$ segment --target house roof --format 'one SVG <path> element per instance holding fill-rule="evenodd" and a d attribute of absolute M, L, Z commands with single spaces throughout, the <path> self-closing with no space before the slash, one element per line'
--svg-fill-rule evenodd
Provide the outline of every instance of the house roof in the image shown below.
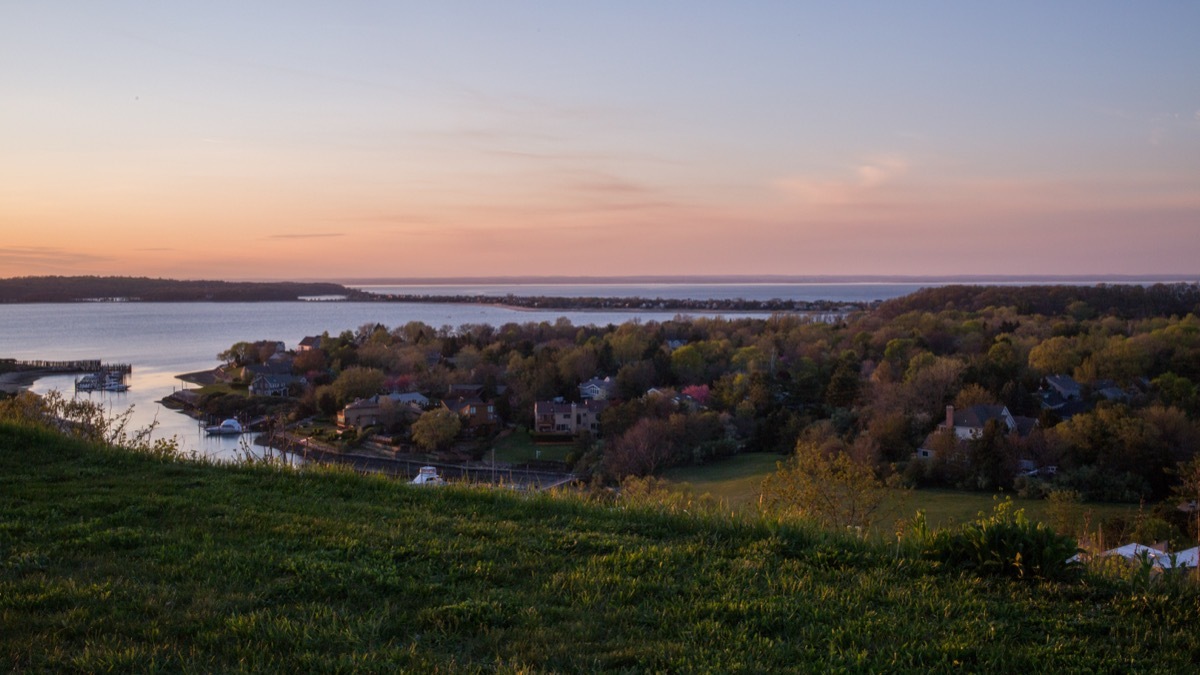
<path fill-rule="evenodd" d="M 605 401 L 585 400 L 579 403 L 575 403 L 554 401 L 539 401 L 535 402 L 534 407 L 535 416 L 539 415 L 556 414 L 568 414 L 574 411 L 582 410 L 594 413 L 598 413 L 604 410 L 607 405 Z"/>
<path fill-rule="evenodd" d="M 322 339 L 321 336 L 307 336 L 299 341 L 299 346 L 304 347 L 319 347 Z"/>
<path fill-rule="evenodd" d="M 954 411 L 954 423 L 956 427 L 983 428 L 988 421 L 995 420 L 1005 421 L 1012 416 L 1004 405 L 993 405 L 977 404 L 964 409 Z"/>
<path fill-rule="evenodd" d="M 1016 430 L 1021 437 L 1027 436 L 1038 426 L 1038 419 L 1033 417 L 1019 416 L 1012 416 L 1017 425 Z"/>
<path fill-rule="evenodd" d="M 1060 408 L 1067 402 L 1057 390 L 1051 390 L 1040 392 L 1040 405 L 1045 409 L 1055 410 Z"/>
<path fill-rule="evenodd" d="M 286 386 L 303 378 L 288 374 L 265 373 L 256 375 L 252 381 L 252 385 L 262 382 L 272 385 Z"/>
<path fill-rule="evenodd" d="M 444 400 L 443 403 L 447 408 L 460 411 L 469 406 L 486 406 L 488 403 L 477 396 L 461 396 L 453 400 Z"/>
<path fill-rule="evenodd" d="M 609 393 L 615 393 L 618 387 L 617 383 L 610 377 L 602 378 L 594 377 L 578 385 L 580 390 L 591 389 L 603 390 Z"/>
<path fill-rule="evenodd" d="M 368 399 L 358 399 L 346 405 L 344 410 L 351 410 L 377 408 L 379 404 L 376 396 Z"/>
<path fill-rule="evenodd" d="M 399 403 L 418 403 L 426 406 L 429 402 L 429 398 L 417 392 L 406 392 L 404 393 L 393 393 L 386 395 L 392 400 Z"/>
<path fill-rule="evenodd" d="M 1047 385 L 1055 390 L 1064 397 L 1079 396 L 1081 391 L 1080 385 L 1070 375 L 1049 375 L 1045 377 Z"/>

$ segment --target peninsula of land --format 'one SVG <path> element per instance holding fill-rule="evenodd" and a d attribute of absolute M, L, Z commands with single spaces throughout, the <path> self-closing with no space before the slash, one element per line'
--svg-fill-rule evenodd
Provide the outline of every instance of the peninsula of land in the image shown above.
<path fill-rule="evenodd" d="M 575 297 L 462 294 L 394 294 L 374 293 L 330 282 L 255 282 L 189 281 L 136 277 L 64 277 L 49 276 L 0 279 L 0 303 L 161 302 L 267 302 L 332 301 L 478 304 L 502 306 L 521 309 L 588 310 L 634 309 L 638 310 L 763 312 L 843 312 L 864 309 L 870 303 L 852 302 L 786 300 L 658 298 L 638 297 Z"/>
<path fill-rule="evenodd" d="M 338 284 L 322 282 L 238 282 L 203 280 L 178 280 L 141 277 L 95 276 L 39 276 L 0 279 L 0 303 L 147 302 L 234 302 L 295 301 L 327 298 L 356 299 L 364 293 Z"/>

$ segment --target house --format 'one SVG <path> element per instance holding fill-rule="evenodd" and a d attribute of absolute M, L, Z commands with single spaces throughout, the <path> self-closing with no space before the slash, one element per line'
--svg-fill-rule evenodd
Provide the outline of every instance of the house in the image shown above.
<path fill-rule="evenodd" d="M 322 336 L 305 336 L 299 343 L 297 347 L 297 352 L 305 352 L 320 349 L 322 340 Z"/>
<path fill-rule="evenodd" d="M 571 403 L 560 401 L 537 401 L 534 406 L 534 432 L 541 434 L 575 435 L 585 430 L 598 436 L 600 414 L 607 406 L 607 400 L 586 400 L 579 403 Z"/>
<path fill-rule="evenodd" d="M 377 396 L 369 399 L 359 399 L 348 404 L 337 413 L 337 424 L 341 427 L 365 427 L 379 424 L 381 409 Z"/>
<path fill-rule="evenodd" d="M 253 343 L 252 347 L 259 356 L 260 360 L 265 360 L 275 353 L 282 353 L 286 351 L 286 346 L 283 341 L 271 340 L 260 340 Z"/>
<path fill-rule="evenodd" d="M 484 384 L 466 383 L 450 384 L 447 391 L 447 396 L 452 399 L 459 398 L 482 398 L 485 388 Z"/>
<path fill-rule="evenodd" d="M 609 400 L 617 398 L 618 392 L 618 384 L 610 377 L 606 377 L 602 379 L 595 377 L 583 383 L 578 387 L 581 398 L 587 400 Z"/>
<path fill-rule="evenodd" d="M 1110 379 L 1096 380 L 1092 385 L 1092 389 L 1094 396 L 1103 398 L 1109 401 L 1129 403 L 1130 398 L 1129 393 L 1117 385 L 1115 381 Z"/>
<path fill-rule="evenodd" d="M 1055 392 L 1063 401 L 1082 400 L 1082 390 L 1081 385 L 1068 375 L 1049 375 L 1044 378 L 1043 382 L 1044 386 L 1044 390 Z"/>
<path fill-rule="evenodd" d="M 363 427 L 379 425 L 391 425 L 406 417 L 415 418 L 420 414 L 422 407 L 418 402 L 421 398 L 428 404 L 428 399 L 419 394 L 406 395 L 398 394 L 378 395 L 365 399 L 359 399 L 345 406 L 338 414 L 338 425 L 344 427 Z"/>
<path fill-rule="evenodd" d="M 978 404 L 956 412 L 954 405 L 948 405 L 946 411 L 946 419 L 942 426 L 948 429 L 953 429 L 956 437 L 962 440 L 969 440 L 979 438 L 988 422 L 995 421 L 1000 423 L 1011 432 L 1017 431 L 1018 423 L 1006 406 Z"/>
<path fill-rule="evenodd" d="M 917 455 L 918 459 L 931 459 L 934 454 L 933 445 L 936 434 L 952 432 L 960 444 L 980 438 L 989 422 L 995 421 L 1002 425 L 1008 432 L 1023 437 L 1028 436 L 1038 424 L 1035 418 L 1012 415 L 1006 406 L 978 404 L 958 411 L 953 405 L 946 406 L 946 418 L 935 431 L 929 434 L 918 449 Z"/>
<path fill-rule="evenodd" d="M 494 405 L 476 396 L 458 397 L 452 401 L 442 400 L 442 406 L 459 414 L 463 421 L 464 427 L 471 429 L 483 429 L 488 428 L 496 424 L 498 420 Z"/>
<path fill-rule="evenodd" d="M 408 405 L 423 409 L 430 405 L 430 399 L 427 397 L 417 392 L 407 392 L 403 393 L 392 393 L 385 396 L 390 399 L 395 403 Z"/>
<path fill-rule="evenodd" d="M 278 364 L 290 371 L 292 368 L 294 361 L 294 356 L 287 352 L 283 351 L 279 351 L 272 354 L 266 361 L 267 364 Z"/>
<path fill-rule="evenodd" d="M 1091 410 L 1093 404 L 1083 399 L 1082 388 L 1072 377 L 1065 375 L 1053 375 L 1045 377 L 1038 393 L 1041 409 L 1051 411 L 1060 419 L 1067 420 L 1074 416 Z"/>
<path fill-rule="evenodd" d="M 292 385 L 303 386 L 306 382 L 305 378 L 287 374 L 264 373 L 255 375 L 249 386 L 249 395 L 257 396 L 285 397 L 289 395 L 289 390 Z"/>

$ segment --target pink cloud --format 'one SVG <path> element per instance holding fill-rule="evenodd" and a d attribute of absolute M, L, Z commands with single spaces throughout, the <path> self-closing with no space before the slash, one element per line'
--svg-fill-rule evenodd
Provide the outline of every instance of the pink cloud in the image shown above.
<path fill-rule="evenodd" d="M 809 176 L 788 176 L 772 181 L 772 187 L 792 198 L 811 205 L 838 206 L 854 204 L 862 201 L 871 193 L 898 180 L 908 172 L 909 164 L 901 158 L 892 156 L 885 156 L 870 160 L 856 167 L 852 177 L 832 179 Z"/>

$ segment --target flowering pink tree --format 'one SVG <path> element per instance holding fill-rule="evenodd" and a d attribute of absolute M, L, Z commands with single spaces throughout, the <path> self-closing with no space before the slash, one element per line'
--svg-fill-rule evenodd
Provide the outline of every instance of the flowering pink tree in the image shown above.
<path fill-rule="evenodd" d="M 707 405 L 710 397 L 710 390 L 708 384 L 701 384 L 699 385 L 693 385 L 685 387 L 681 391 L 682 394 L 691 398 L 701 405 Z"/>

